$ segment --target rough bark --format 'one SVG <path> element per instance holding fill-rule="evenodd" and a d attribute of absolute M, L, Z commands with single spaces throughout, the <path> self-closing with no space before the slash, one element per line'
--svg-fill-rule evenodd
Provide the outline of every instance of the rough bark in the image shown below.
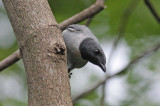
<path fill-rule="evenodd" d="M 70 91 L 69 81 L 67 69 L 66 53 L 66 49 L 61 33 L 60 29 L 58 26 L 49 6 L 47 0 L 3 0 L 4 5 L 6 9 L 14 31 L 16 36 L 21 55 L 25 68 L 27 76 L 28 92 L 28 105 L 31 106 L 72 106 Z"/>

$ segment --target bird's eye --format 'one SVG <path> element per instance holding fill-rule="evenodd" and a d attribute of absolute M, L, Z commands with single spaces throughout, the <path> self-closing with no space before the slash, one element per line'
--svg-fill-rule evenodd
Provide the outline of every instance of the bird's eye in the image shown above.
<path fill-rule="evenodd" d="M 72 32 L 76 31 L 76 29 L 72 27 L 68 27 L 67 29 Z"/>
<path fill-rule="evenodd" d="M 99 54 L 101 52 L 97 49 L 94 50 L 95 54 Z"/>

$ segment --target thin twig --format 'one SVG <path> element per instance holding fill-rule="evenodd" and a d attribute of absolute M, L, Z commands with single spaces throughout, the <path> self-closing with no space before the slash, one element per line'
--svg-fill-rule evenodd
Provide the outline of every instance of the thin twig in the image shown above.
<path fill-rule="evenodd" d="M 132 65 L 136 63 L 141 59 L 151 53 L 155 52 L 160 49 L 160 43 L 158 43 L 158 44 L 152 47 L 152 48 L 145 51 L 136 57 L 131 61 L 130 62 L 123 70 L 114 75 L 114 76 L 124 74 L 127 70 L 128 68 L 132 66 Z"/>
<path fill-rule="evenodd" d="M 154 7 L 152 5 L 149 0 L 144 0 L 145 2 L 145 3 L 155 18 L 160 24 L 160 17 L 157 12 L 156 12 Z"/>
<path fill-rule="evenodd" d="M 105 8 L 104 4 L 104 0 L 97 0 L 95 4 L 91 5 L 90 7 L 75 15 L 66 20 L 59 24 L 61 29 L 64 30 L 67 26 L 71 24 L 75 24 L 80 22 L 88 18 L 93 16 L 98 13 Z"/>
<path fill-rule="evenodd" d="M 18 50 L 12 54 L 5 59 L 0 62 L 0 72 L 4 69 L 16 62 L 21 58 L 21 56 L 19 50 Z"/>
<path fill-rule="evenodd" d="M 143 52 L 128 63 L 128 65 L 118 72 L 112 75 L 107 75 L 105 79 L 101 81 L 100 80 L 97 84 L 96 83 L 94 87 L 90 88 L 79 95 L 78 95 L 72 99 L 73 101 L 74 104 L 76 101 L 77 100 L 88 94 L 92 91 L 96 89 L 103 84 L 109 79 L 115 77 L 119 75 L 124 75 L 124 73 L 126 73 L 129 68 L 134 64 L 138 63 L 139 61 L 140 60 L 145 57 L 145 56 L 154 52 L 155 52 L 160 49 L 160 43 L 158 43 L 158 44 L 154 46 L 150 49 L 147 49 L 147 50 Z"/>
<path fill-rule="evenodd" d="M 90 25 L 91 21 L 92 21 L 94 16 L 90 17 L 89 17 L 86 22 L 85 25 L 88 26 Z"/>
<path fill-rule="evenodd" d="M 77 23 L 82 21 L 86 19 L 95 15 L 105 8 L 104 4 L 104 0 L 97 0 L 95 4 L 92 5 L 88 8 L 77 14 L 76 14 L 70 18 L 60 23 L 59 25 L 62 31 L 63 30 L 68 26 L 68 25 Z M 6 58 L 0 62 L 0 71 L 1 71 L 6 68 L 18 61 L 20 59 L 21 59 L 20 53 L 18 49 L 17 51 Z M 15 54 L 16 52 L 16 56 Z"/>

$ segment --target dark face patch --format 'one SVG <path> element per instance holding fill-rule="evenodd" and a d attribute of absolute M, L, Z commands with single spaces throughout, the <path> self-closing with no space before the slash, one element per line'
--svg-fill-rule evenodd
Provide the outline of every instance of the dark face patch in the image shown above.
<path fill-rule="evenodd" d="M 81 43 L 79 48 L 82 58 L 89 61 L 94 64 L 97 65 L 102 68 L 103 71 L 107 70 L 105 69 L 106 59 L 106 58 L 102 49 L 100 45 L 95 41 L 91 38 L 88 38 L 84 40 L 83 39 L 82 43 Z"/>

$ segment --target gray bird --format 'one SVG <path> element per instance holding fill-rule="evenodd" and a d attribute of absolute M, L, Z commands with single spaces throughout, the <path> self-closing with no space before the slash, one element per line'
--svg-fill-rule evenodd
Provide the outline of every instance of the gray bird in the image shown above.
<path fill-rule="evenodd" d="M 96 65 L 98 65 L 105 73 L 106 69 L 105 65 L 106 63 L 106 58 L 102 49 L 97 39 L 87 27 L 83 25 L 73 24 L 74 25 L 69 25 L 62 33 L 67 49 L 67 61 L 68 69 L 69 73 L 72 69 L 76 68 L 80 68 L 87 64 L 88 61 Z"/>

